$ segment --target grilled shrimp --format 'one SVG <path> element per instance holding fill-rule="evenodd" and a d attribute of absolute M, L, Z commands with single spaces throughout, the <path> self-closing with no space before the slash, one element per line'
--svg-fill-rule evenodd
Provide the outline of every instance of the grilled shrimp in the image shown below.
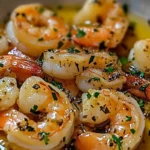
<path fill-rule="evenodd" d="M 118 60 L 117 56 L 114 55 L 112 56 L 105 52 L 97 52 L 85 54 L 85 53 L 77 49 L 72 49 L 76 52 L 72 53 L 70 53 L 66 50 L 55 51 L 48 51 L 44 52 L 43 64 L 42 66 L 43 72 L 44 72 L 50 76 L 55 77 L 61 79 L 72 79 L 76 76 L 83 72 L 86 68 L 104 68 L 109 64 L 111 64 L 115 67 L 120 65 Z"/>
<path fill-rule="evenodd" d="M 61 149 L 64 145 L 68 143 L 71 137 L 74 127 L 74 113 L 68 98 L 63 92 L 54 86 L 46 82 L 42 79 L 38 77 L 32 76 L 25 81 L 22 86 L 20 90 L 19 97 L 17 103 L 20 111 L 13 109 L 6 111 L 0 113 L 1 122 L 0 125 L 1 129 L 5 131 L 7 134 L 8 141 L 16 144 L 24 148 L 34 150 L 52 150 Z"/>
<path fill-rule="evenodd" d="M 19 57 L 18 57 L 11 55 L 2 55 L 4 56 L 0 56 L 0 77 L 3 77 L 7 75 L 8 76 L 16 77 L 20 82 L 24 81 L 29 77 L 33 75 L 41 76 L 41 77 L 43 76 L 43 72 L 42 72 L 41 68 L 36 62 L 29 60 Z"/>
<path fill-rule="evenodd" d="M 132 65 L 138 69 L 138 70 L 142 71 L 146 74 L 150 74 L 150 67 L 148 63 L 149 63 L 150 57 L 150 39 L 145 39 L 147 40 L 141 40 L 136 42 L 134 45 L 133 50 L 132 48 L 129 54 L 128 59 L 130 62 L 131 60 Z"/>
<path fill-rule="evenodd" d="M 98 69 L 90 68 L 84 71 L 78 76 L 76 78 L 76 83 L 78 87 L 81 91 L 86 92 L 90 89 L 102 89 L 106 88 L 111 89 L 122 89 L 123 85 L 126 81 L 126 78 L 121 71 L 120 69 L 116 70 L 112 67 L 108 67 L 103 70 Z"/>
<path fill-rule="evenodd" d="M 0 79 L 0 111 L 6 110 L 10 108 L 10 107 L 14 105 L 19 95 L 19 90 L 17 86 L 17 83 L 15 78 L 7 77 L 3 77 L 5 78 Z"/>
<path fill-rule="evenodd" d="M 87 0 L 83 7 L 76 16 L 74 20 L 74 23 L 78 26 L 74 26 L 72 31 L 73 37 L 72 36 L 73 41 L 74 41 L 79 44 L 85 46 L 105 48 L 115 48 L 122 40 L 127 30 L 129 22 L 121 6 L 112 0 L 97 0 L 95 1 L 91 0 Z M 84 24 L 88 23 L 88 25 Z"/>
<path fill-rule="evenodd" d="M 92 89 L 87 92 L 89 93 L 84 93 L 82 96 L 83 107 L 81 115 L 81 119 L 83 123 L 94 124 L 96 125 L 102 123 L 107 120 L 111 120 L 109 125 L 107 129 L 106 127 L 106 133 L 99 133 L 87 132 L 83 133 L 77 137 L 76 142 L 76 146 L 78 150 L 98 150 L 96 149 L 103 150 L 118 150 L 127 150 L 131 149 L 131 150 L 136 148 L 141 140 L 145 125 L 144 115 L 142 113 L 137 103 L 133 98 L 129 97 L 124 94 L 120 92 L 115 91 L 106 89 L 100 91 L 98 90 L 92 90 Z"/>
<path fill-rule="evenodd" d="M 58 48 L 60 47 L 60 43 L 65 45 L 67 41 L 66 35 L 68 34 L 68 30 L 69 30 L 68 26 L 64 23 L 63 19 L 57 16 L 51 11 L 44 7 L 43 5 L 39 4 L 30 4 L 26 5 L 22 5 L 16 8 L 13 12 L 11 16 L 11 19 L 6 28 L 6 31 L 8 36 L 11 41 L 18 49 L 22 51 L 26 54 L 37 57 L 38 56 L 40 56 L 43 51 L 46 50 L 50 48 Z"/>

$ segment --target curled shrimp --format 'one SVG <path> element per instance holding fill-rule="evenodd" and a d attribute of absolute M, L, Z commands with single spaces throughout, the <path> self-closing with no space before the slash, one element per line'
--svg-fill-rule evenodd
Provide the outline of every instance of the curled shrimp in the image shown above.
<path fill-rule="evenodd" d="M 129 54 L 128 59 L 132 64 L 133 66 L 139 70 L 144 72 L 144 73 L 149 75 L 150 73 L 150 67 L 149 63 L 150 57 L 150 39 L 145 39 L 147 40 L 143 40 L 137 41 L 134 45 L 134 46 L 131 50 Z"/>
<path fill-rule="evenodd" d="M 54 86 L 46 82 L 42 79 L 38 77 L 32 76 L 25 81 L 22 86 L 20 90 L 19 97 L 17 101 L 18 106 L 20 111 L 13 109 L 6 111 L 0 113 L 1 119 L 0 127 L 7 133 L 8 142 L 9 141 L 27 149 L 38 150 L 52 150 L 61 149 L 64 145 L 68 143 L 71 137 L 74 127 L 74 113 L 68 98 L 63 92 Z M 33 117 L 30 119 L 31 115 Z M 30 115 L 30 117 L 27 116 Z"/>
<path fill-rule="evenodd" d="M 99 52 L 89 53 L 85 54 L 85 53 L 77 49 L 74 49 L 79 52 L 77 53 L 70 53 L 66 50 L 55 51 L 48 51 L 44 52 L 43 64 L 42 66 L 43 72 L 44 72 L 50 76 L 55 77 L 61 79 L 72 79 L 74 78 L 81 73 L 87 68 L 105 68 L 108 64 L 112 64 L 115 67 L 120 65 L 118 60 L 117 56 L 114 55 L 112 56 L 109 54 L 105 52 Z"/>
<path fill-rule="evenodd" d="M 127 30 L 128 26 L 128 20 L 121 6 L 112 0 L 97 0 L 95 1 L 91 0 L 87 0 L 83 7 L 76 16 L 74 22 L 77 26 L 74 26 L 73 29 L 72 33 L 73 33 L 72 39 L 77 43 L 84 46 L 93 47 L 108 48 L 115 48 L 122 40 Z M 78 25 L 79 23 L 83 25 L 78 26 Z M 88 25 L 84 24 L 88 23 Z"/>
<path fill-rule="evenodd" d="M 16 79 L 11 77 L 5 77 L 1 79 L 0 80 L 0 111 L 6 110 L 10 108 L 10 107 L 14 105 L 19 95 L 19 88 L 18 90 Z"/>
<path fill-rule="evenodd" d="M 20 82 L 24 81 L 29 77 L 33 75 L 41 76 L 41 77 L 43 76 L 43 72 L 42 72 L 41 68 L 36 62 L 29 60 L 19 57 L 18 57 L 11 55 L 2 55 L 4 56 L 0 56 L 0 77 L 3 77 L 7 75 L 8 76 L 16 77 Z"/>
<path fill-rule="evenodd" d="M 6 31 L 8 36 L 11 41 L 18 49 L 22 51 L 26 54 L 37 57 L 38 56 L 40 56 L 43 51 L 50 48 L 58 48 L 61 42 L 64 46 L 67 41 L 66 35 L 68 34 L 68 30 L 69 30 L 68 26 L 64 23 L 63 19 L 57 16 L 51 11 L 44 7 L 43 5 L 39 4 L 28 4 L 26 5 L 22 5 L 16 8 L 13 12 L 11 16 L 11 20 L 8 24 L 6 28 Z"/>
<path fill-rule="evenodd" d="M 120 92 L 115 91 L 106 89 L 100 91 L 98 90 L 92 90 L 92 89 L 87 92 L 89 93 L 84 93 L 82 96 L 82 102 L 83 110 L 82 108 L 81 118 L 82 122 L 90 124 L 99 124 L 109 119 L 110 123 L 106 129 L 106 133 L 101 133 L 85 132 L 78 136 L 75 143 L 78 150 L 86 149 L 87 150 L 103 149 L 108 150 L 124 150 L 135 149 L 138 145 L 141 140 L 145 125 L 144 115 L 143 114 L 140 109 L 140 108 L 137 103 L 133 98 L 129 97 L 124 94 Z"/>
<path fill-rule="evenodd" d="M 107 69 L 102 70 L 98 69 L 90 68 L 84 71 L 78 76 L 76 78 L 76 83 L 78 87 L 81 91 L 86 92 L 90 89 L 102 89 L 106 88 L 111 89 L 122 89 L 123 85 L 126 81 L 126 77 L 122 74 L 121 70 L 114 70 L 114 68 L 112 67 Z"/>

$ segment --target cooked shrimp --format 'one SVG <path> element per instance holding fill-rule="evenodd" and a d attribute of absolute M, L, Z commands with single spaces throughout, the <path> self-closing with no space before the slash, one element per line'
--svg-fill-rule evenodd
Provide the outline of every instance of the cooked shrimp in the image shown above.
<path fill-rule="evenodd" d="M 7 133 L 7 137 L 9 141 L 27 149 L 38 150 L 52 150 L 61 149 L 64 145 L 68 143 L 71 137 L 74 127 L 74 113 L 68 98 L 63 92 L 54 86 L 46 82 L 42 79 L 38 77 L 32 76 L 25 81 L 21 87 L 19 97 L 17 102 L 21 112 L 13 109 L 1 113 L 1 128 Z M 38 118 L 33 120 L 24 114 L 29 114 Z"/>
<path fill-rule="evenodd" d="M 142 71 L 146 74 L 150 74 L 150 67 L 149 63 L 150 57 L 150 39 L 145 39 L 147 40 L 141 40 L 135 43 L 134 47 L 133 48 L 130 52 L 128 59 L 130 60 L 134 67 L 135 67 L 141 71 Z"/>
<path fill-rule="evenodd" d="M 85 4 L 81 10 L 76 16 L 74 21 L 76 25 L 81 24 L 80 26 L 74 26 L 73 31 L 73 35 L 72 39 L 77 43 L 84 46 L 93 47 L 106 48 L 115 48 L 122 40 L 127 30 L 129 22 L 121 6 L 118 4 L 113 0 L 97 0 L 95 1 L 91 0 L 87 0 Z M 89 23 L 87 26 L 84 24 Z"/>
<path fill-rule="evenodd" d="M 17 86 L 16 79 L 14 78 L 9 77 L 5 77 L 1 79 L 0 80 L 0 111 L 6 110 L 10 108 L 10 107 L 14 105 L 19 95 L 19 90 Z"/>
<path fill-rule="evenodd" d="M 103 70 L 90 68 L 84 71 L 78 76 L 76 78 L 76 83 L 78 87 L 81 91 L 86 92 L 90 89 L 102 89 L 106 88 L 111 89 L 122 89 L 123 85 L 126 81 L 126 77 L 122 74 L 121 70 L 116 70 L 112 67 L 110 67 Z"/>
<path fill-rule="evenodd" d="M 105 89 L 100 91 L 98 90 L 89 90 L 88 93 L 84 93 L 82 96 L 82 102 L 83 102 L 82 106 L 83 106 L 81 118 L 82 122 L 92 124 L 99 124 L 109 119 L 110 120 L 110 124 L 106 133 L 100 133 L 86 132 L 78 136 L 76 140 L 76 146 L 78 150 L 84 150 L 82 149 L 91 150 L 101 149 L 110 150 L 122 150 L 127 150 L 131 149 L 131 150 L 136 148 L 141 140 L 145 125 L 144 115 L 142 113 L 137 103 L 133 98 L 129 97 L 124 94 L 123 93 L 111 90 L 110 90 Z"/>
<path fill-rule="evenodd" d="M 105 52 L 100 52 L 90 53 L 86 54 L 77 49 L 75 49 L 77 53 L 70 53 L 66 50 L 55 51 L 48 51 L 44 52 L 43 64 L 42 68 L 44 72 L 48 74 L 50 76 L 55 77 L 61 79 L 72 79 L 76 76 L 83 72 L 86 68 L 105 68 L 108 64 L 112 64 L 115 67 L 119 65 L 119 62 L 117 56 L 114 55 L 112 56 Z"/>
<path fill-rule="evenodd" d="M 2 55 L 4 56 L 0 56 L 0 77 L 3 77 L 7 75 L 7 76 L 11 76 L 16 77 L 20 82 L 24 81 L 29 77 L 33 75 L 41 76 L 41 77 L 43 76 L 43 72 L 42 72 L 41 68 L 36 62 L 25 59 L 18 57 L 10 55 Z"/>
<path fill-rule="evenodd" d="M 44 7 L 43 5 L 39 4 L 30 4 L 26 5 L 22 5 L 16 8 L 13 12 L 11 16 L 11 20 L 8 24 L 6 29 L 7 33 L 8 36 L 12 43 L 20 50 L 27 54 L 35 57 L 40 56 L 43 51 L 48 49 L 51 48 L 58 48 L 66 43 L 67 41 L 66 35 L 68 34 L 69 30 L 68 26 L 64 23 L 63 19 L 57 16 L 51 11 Z"/>

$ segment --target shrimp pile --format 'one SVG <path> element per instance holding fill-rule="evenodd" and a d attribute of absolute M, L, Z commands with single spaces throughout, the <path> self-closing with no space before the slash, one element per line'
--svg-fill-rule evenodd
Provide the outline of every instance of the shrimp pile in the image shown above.
<path fill-rule="evenodd" d="M 146 102 L 150 101 L 150 82 L 147 76 L 150 74 L 150 67 L 147 63 L 150 57 L 150 39 L 137 41 L 129 53 L 127 65 L 121 63 L 120 59 L 112 49 L 118 49 L 118 45 L 122 42 L 129 27 L 129 21 L 126 14 L 120 4 L 112 0 L 87 0 L 82 8 L 72 19 L 73 25 L 68 25 L 65 20 L 53 11 L 43 5 L 38 3 L 32 4 L 26 4 L 19 6 L 12 11 L 10 18 L 5 27 L 0 34 L 0 128 L 0 132 L 6 135 L 8 144 L 11 149 L 18 150 L 22 148 L 28 150 L 69 150 L 73 149 L 82 150 L 132 150 L 137 148 L 141 142 L 144 133 L 145 123 L 145 118 L 142 104 L 142 109 L 140 108 L 142 99 Z M 138 103 L 140 100 L 140 107 Z"/>

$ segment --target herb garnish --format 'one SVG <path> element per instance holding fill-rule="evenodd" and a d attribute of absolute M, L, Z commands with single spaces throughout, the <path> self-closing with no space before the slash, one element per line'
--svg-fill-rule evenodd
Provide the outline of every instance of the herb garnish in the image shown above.
<path fill-rule="evenodd" d="M 114 142 L 118 145 L 118 150 L 121 150 L 122 148 L 122 138 L 119 137 L 119 139 L 116 135 L 112 135 L 112 138 Z"/>
<path fill-rule="evenodd" d="M 90 99 L 91 98 L 91 94 L 89 93 L 87 93 L 87 98 Z"/>
<path fill-rule="evenodd" d="M 40 139 L 40 141 L 44 140 L 44 143 L 47 145 L 49 141 L 48 137 L 50 133 L 43 132 L 39 132 L 38 134 L 40 137 L 39 141 Z"/>
<path fill-rule="evenodd" d="M 144 107 L 144 101 L 141 99 L 139 99 L 138 103 L 141 108 Z"/>
<path fill-rule="evenodd" d="M 95 57 L 96 56 L 91 56 L 89 62 L 89 64 L 92 63 Z"/>
<path fill-rule="evenodd" d="M 144 92 L 145 92 L 146 89 L 149 85 L 150 84 L 146 84 L 142 86 L 138 89 L 140 90 Z"/>
<path fill-rule="evenodd" d="M 39 13 L 42 13 L 44 11 L 44 7 L 39 7 L 38 10 Z"/>
<path fill-rule="evenodd" d="M 67 49 L 68 53 L 80 53 L 80 50 L 77 49 L 73 46 L 72 46 Z"/>
<path fill-rule="evenodd" d="M 0 67 L 3 67 L 4 66 L 1 62 L 0 65 Z"/>
<path fill-rule="evenodd" d="M 59 89 L 63 89 L 63 87 L 62 83 L 52 80 L 50 83 L 55 86 Z"/>
<path fill-rule="evenodd" d="M 142 72 L 138 70 L 134 67 L 133 66 L 129 68 L 130 70 L 130 74 L 140 76 L 138 77 L 143 78 L 145 76 L 144 72 Z"/>
<path fill-rule="evenodd" d="M 128 58 L 126 57 L 121 57 L 120 60 L 123 65 L 128 63 Z"/>
<path fill-rule="evenodd" d="M 56 93 L 52 93 L 53 98 L 54 100 L 58 100 L 57 95 L 56 97 Z"/>
<path fill-rule="evenodd" d="M 109 109 L 106 107 L 106 105 L 102 106 L 100 106 L 100 110 L 104 112 L 106 114 L 110 113 Z"/>
<path fill-rule="evenodd" d="M 130 116 L 126 116 L 126 121 L 131 121 L 132 117 Z"/>
<path fill-rule="evenodd" d="M 95 92 L 94 95 L 95 99 L 96 98 L 98 97 L 100 93 L 99 92 Z"/>
<path fill-rule="evenodd" d="M 83 37 L 86 35 L 86 34 L 87 33 L 82 30 L 78 28 L 77 31 L 76 37 L 78 38 Z"/>
<path fill-rule="evenodd" d="M 134 129 L 130 129 L 130 130 L 133 135 L 136 131 Z"/>
<path fill-rule="evenodd" d="M 126 15 L 129 11 L 129 9 L 128 4 L 123 4 L 122 7 Z"/>
<path fill-rule="evenodd" d="M 42 112 L 38 111 L 37 112 L 38 106 L 36 105 L 34 105 L 33 108 L 30 109 L 30 112 L 36 115 L 40 114 Z"/>
<path fill-rule="evenodd" d="M 90 82 L 93 80 L 94 81 L 100 81 L 100 78 L 96 77 L 92 77 L 94 78 L 91 78 L 87 81 Z"/>

